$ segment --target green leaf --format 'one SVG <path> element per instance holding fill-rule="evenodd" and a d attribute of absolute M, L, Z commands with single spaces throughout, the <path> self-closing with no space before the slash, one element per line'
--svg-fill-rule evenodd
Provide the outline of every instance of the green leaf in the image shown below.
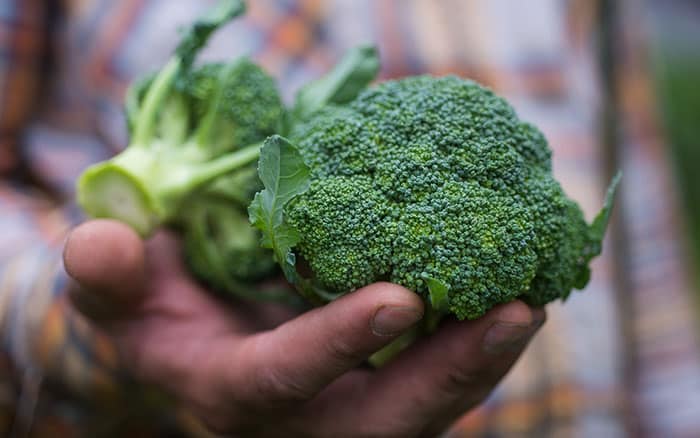
<path fill-rule="evenodd" d="M 293 112 L 297 118 L 302 119 L 306 118 L 316 111 L 329 104 L 344 104 L 354 99 L 376 77 L 380 67 L 379 58 L 376 48 L 371 46 L 361 46 L 350 50 L 332 70 L 323 77 L 304 86 L 297 93 Z"/>
<path fill-rule="evenodd" d="M 187 70 L 192 64 L 196 54 L 207 42 L 211 34 L 221 26 L 229 21 L 245 12 L 246 6 L 242 0 L 220 0 L 216 6 L 185 30 L 181 40 L 174 53 L 181 59 L 182 69 Z"/>
<path fill-rule="evenodd" d="M 587 265 L 591 260 L 602 252 L 602 242 L 605 234 L 612 210 L 616 191 L 621 178 L 621 172 L 618 172 L 613 179 L 607 191 L 603 207 L 591 224 L 588 229 L 588 244 L 584 247 L 582 256 L 584 264 Z M 581 272 L 576 282 L 575 287 L 580 288 L 584 287 L 590 277 L 590 273 Z"/>
<path fill-rule="evenodd" d="M 602 243 L 610 218 L 618 185 L 621 179 L 622 173 L 618 172 L 613 178 L 607 190 L 603 207 L 591 224 L 588 229 L 587 243 L 584 248 L 581 256 L 582 260 L 579 271 L 574 278 L 573 288 L 582 289 L 588 284 L 591 276 L 591 272 L 588 263 L 602 252 Z M 562 299 L 566 299 L 570 292 L 562 296 Z"/>
<path fill-rule="evenodd" d="M 603 208 L 594 219 L 590 227 L 591 236 L 595 240 L 601 241 L 604 237 L 609 221 L 613 206 L 616 191 L 622 176 L 622 172 L 620 170 L 613 178 L 607 190 Z"/>
<path fill-rule="evenodd" d="M 265 189 L 257 193 L 248 210 L 251 223 L 263 233 L 262 246 L 273 250 L 276 259 L 289 281 L 297 286 L 301 282 L 296 270 L 295 265 L 296 261 L 292 248 L 300 241 L 299 232 L 284 221 L 284 206 L 294 198 L 303 193 L 309 188 L 310 180 L 310 171 L 296 147 L 283 137 L 276 135 L 266 140 L 261 150 L 258 169 L 259 175 Z"/>

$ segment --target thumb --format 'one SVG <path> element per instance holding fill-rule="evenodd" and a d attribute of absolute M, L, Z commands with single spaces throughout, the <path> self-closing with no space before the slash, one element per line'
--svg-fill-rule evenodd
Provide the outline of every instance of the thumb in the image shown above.
<path fill-rule="evenodd" d="M 338 377 L 355 367 L 370 355 L 388 344 L 418 321 L 423 316 L 423 304 L 418 295 L 400 286 L 388 283 L 377 283 L 348 294 L 323 307 L 312 310 L 270 331 L 246 339 L 233 361 L 238 366 L 230 367 L 231 358 L 222 361 L 227 378 L 228 387 L 237 389 L 236 398 L 263 405 L 280 402 L 296 402 L 309 399 Z M 240 388 L 256 388 L 254 393 L 242 395 Z M 252 375 L 256 385 L 242 383 L 250 380 Z"/>
<path fill-rule="evenodd" d="M 80 225 L 71 232 L 64 247 L 64 264 L 67 274 L 77 282 L 70 290 L 70 297 L 74 305 L 89 318 L 96 320 L 107 319 L 120 315 L 138 303 L 142 299 L 145 274 L 145 258 L 144 243 L 134 231 L 126 225 L 112 220 L 93 220 Z"/>

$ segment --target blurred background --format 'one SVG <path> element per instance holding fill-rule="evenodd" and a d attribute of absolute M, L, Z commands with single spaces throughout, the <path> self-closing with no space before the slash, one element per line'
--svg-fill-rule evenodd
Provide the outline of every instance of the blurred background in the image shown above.
<path fill-rule="evenodd" d="M 662 115 L 670 154 L 683 201 L 683 209 L 687 226 L 687 239 L 691 268 L 694 276 L 696 296 L 700 288 L 700 173 L 696 170 L 700 162 L 700 64 L 700 2 L 689 0 L 656 1 L 650 0 L 646 3 L 651 45 L 651 68 L 653 73 L 655 89 L 659 97 L 659 111 Z"/>
<path fill-rule="evenodd" d="M 625 172 L 603 255 L 594 262 L 591 282 L 583 293 L 574 292 L 568 302 L 548 305 L 549 320 L 516 367 L 484 405 L 465 416 L 448 436 L 700 437 L 700 169 L 700 0 L 249 0 L 249 14 L 217 35 L 203 57 L 209 59 L 248 53 L 278 79 L 283 94 L 289 99 L 301 84 L 324 73 L 349 48 L 368 41 L 380 47 L 382 80 L 417 74 L 452 74 L 472 78 L 494 89 L 513 104 L 521 118 L 540 127 L 553 149 L 554 173 L 570 196 L 580 203 L 589 221 L 601 207 L 606 186 L 617 170 Z M 121 149 L 127 142 L 121 101 L 130 80 L 162 66 L 177 40 L 177 30 L 215 0 L 45 0 L 52 5 L 42 20 L 19 22 L 29 35 L 37 23 L 50 23 L 51 68 L 44 72 L 41 102 L 23 127 L 23 159 L 36 177 L 70 203 L 75 177 L 88 163 L 103 159 Z M 35 230 L 18 227 L 4 251 L 11 252 Z M 12 18 L 14 2 L 0 0 L 0 16 Z M 26 73 L 16 82 L 34 93 Z M 28 36 L 20 41 L 23 50 L 36 43 Z M 5 57 L 3 69 L 20 58 Z M 30 223 L 23 217 L 14 223 Z"/>

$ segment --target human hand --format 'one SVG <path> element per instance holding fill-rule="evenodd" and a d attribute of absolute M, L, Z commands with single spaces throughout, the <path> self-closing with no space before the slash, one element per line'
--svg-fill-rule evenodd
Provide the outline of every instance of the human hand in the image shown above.
<path fill-rule="evenodd" d="M 449 321 L 429 338 L 421 340 L 378 370 L 357 367 L 371 354 L 386 345 L 420 319 L 424 306 L 417 295 L 395 284 L 379 283 L 362 288 L 329 304 L 295 317 L 277 306 L 242 304 L 228 307 L 208 293 L 190 277 L 182 263 L 177 240 L 165 232 L 144 243 L 128 227 L 113 221 L 99 220 L 83 224 L 74 230 L 66 245 L 64 255 L 66 270 L 79 284 L 70 295 L 75 306 L 113 341 L 127 370 L 141 382 L 163 388 L 212 430 L 239 436 L 272 437 L 406 437 L 433 436 L 448 427 L 455 419 L 482 401 L 518 358 L 530 338 L 546 318 L 543 309 L 533 309 L 518 301 L 499 306 L 479 320 L 466 322 Z"/>

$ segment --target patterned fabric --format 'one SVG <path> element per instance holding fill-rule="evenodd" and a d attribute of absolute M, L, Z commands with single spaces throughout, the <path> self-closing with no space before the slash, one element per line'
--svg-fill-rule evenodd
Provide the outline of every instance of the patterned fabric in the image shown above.
<path fill-rule="evenodd" d="M 64 233 L 81 218 L 71 201 L 74 178 L 86 165 L 116 153 L 127 142 L 120 102 L 127 84 L 135 76 L 162 66 L 175 43 L 176 30 L 213 1 L 127 0 L 0 0 L 0 174 L 7 176 L 0 183 L 0 429 L 0 435 L 51 437 L 202 435 L 184 413 L 170 413 L 121 374 L 113 347 L 64 304 L 66 278 L 59 260 Z M 620 100 L 621 166 L 625 173 L 618 218 L 619 239 L 607 239 L 604 255 L 594 263 L 592 280 L 586 291 L 549 306 L 549 321 L 513 371 L 485 404 L 459 421 L 450 436 L 694 436 L 700 428 L 700 355 L 690 310 L 690 288 L 684 263 L 677 202 L 647 71 L 644 29 L 639 0 L 623 0 L 617 84 Z M 277 77 L 288 99 L 300 84 L 323 73 L 345 49 L 362 42 L 377 42 L 383 59 L 382 79 L 422 73 L 463 75 L 487 84 L 512 102 L 522 117 L 541 127 L 554 151 L 554 170 L 567 192 L 581 203 L 589 219 L 602 205 L 608 152 L 599 147 L 601 113 L 604 105 L 596 48 L 597 3 L 586 0 L 519 2 L 504 0 L 380 0 L 250 0 L 248 16 L 221 31 L 204 53 L 206 59 L 249 53 Z M 50 198 L 26 183 L 35 174 L 56 196 Z M 621 264 L 612 254 L 626 254 Z"/>

